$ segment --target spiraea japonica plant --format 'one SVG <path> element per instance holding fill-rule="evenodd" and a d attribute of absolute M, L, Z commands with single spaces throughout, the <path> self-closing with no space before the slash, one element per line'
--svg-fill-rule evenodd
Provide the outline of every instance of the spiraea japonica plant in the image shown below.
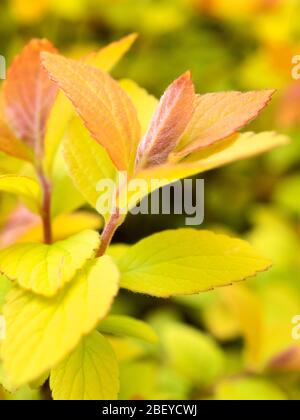
<path fill-rule="evenodd" d="M 269 268 L 271 264 L 245 241 L 198 229 L 184 228 L 157 233 L 132 246 L 110 244 L 115 231 L 124 221 L 127 211 L 153 190 L 153 179 L 157 180 L 156 187 L 270 150 L 287 142 L 286 138 L 273 132 L 237 132 L 264 109 L 274 92 L 270 90 L 250 92 L 228 92 L 196 94 L 190 72 L 183 74 L 169 86 L 159 101 L 131 80 L 115 81 L 108 73 L 130 47 L 136 36 L 131 35 L 77 61 L 63 58 L 47 40 L 32 40 L 11 64 L 1 92 L 0 150 L 7 155 L 12 169 L 0 175 L 0 191 L 17 196 L 19 203 L 12 209 L 0 238 L 0 310 L 3 321 L 1 348 L 1 381 L 4 387 L 12 390 L 27 384 L 40 386 L 48 380 L 54 399 L 114 399 L 118 397 L 119 385 L 118 362 L 108 338 L 112 335 L 134 336 L 147 341 L 156 341 L 156 335 L 146 323 L 129 317 L 110 315 L 110 308 L 120 288 L 157 297 L 195 294 L 243 280 Z M 99 217 L 80 209 L 85 203 L 98 210 L 102 193 L 113 205 Z M 109 194 L 97 191 L 97 185 L 102 179 L 110 180 L 117 187 Z M 147 187 L 135 194 L 127 188 L 129 183 L 141 179 Z"/>

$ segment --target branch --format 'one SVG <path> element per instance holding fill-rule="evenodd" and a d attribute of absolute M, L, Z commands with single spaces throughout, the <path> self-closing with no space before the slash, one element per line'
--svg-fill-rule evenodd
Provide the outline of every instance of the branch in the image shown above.
<path fill-rule="evenodd" d="M 43 226 L 44 239 L 44 243 L 47 244 L 51 244 L 52 242 L 52 237 L 51 214 L 51 193 L 52 191 L 51 186 L 49 182 L 45 176 L 43 170 L 39 168 L 38 173 L 38 174 L 43 193 L 42 214 L 41 214 Z"/>

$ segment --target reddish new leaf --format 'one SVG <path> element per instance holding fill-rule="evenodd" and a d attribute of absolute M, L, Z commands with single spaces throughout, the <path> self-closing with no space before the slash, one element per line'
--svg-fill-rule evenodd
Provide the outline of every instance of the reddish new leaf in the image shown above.
<path fill-rule="evenodd" d="M 190 72 L 187 72 L 172 83 L 161 98 L 158 108 L 154 115 L 148 131 L 140 143 L 138 150 L 136 163 L 137 167 L 143 168 L 165 163 L 170 153 L 175 147 L 183 134 L 192 116 L 194 109 L 195 92 Z"/>
<path fill-rule="evenodd" d="M 44 52 L 42 61 L 50 76 L 64 92 L 72 102 L 93 137 L 106 149 L 117 168 L 121 170 L 131 170 L 133 166 L 137 146 L 140 136 L 140 126 L 138 120 L 136 111 L 131 101 L 127 95 L 115 81 L 106 73 L 97 68 L 72 60 Z"/>
<path fill-rule="evenodd" d="M 176 158 L 182 158 L 195 151 L 208 146 L 231 135 L 243 127 L 258 115 L 259 112 L 266 107 L 275 90 L 263 90 L 243 93 L 239 92 L 227 92 L 213 93 L 197 96 L 195 112 L 179 144 L 179 151 L 172 155 Z"/>
<path fill-rule="evenodd" d="M 56 50 L 49 41 L 34 39 L 24 48 L 20 55 L 15 58 L 8 72 L 6 80 L 3 87 L 3 91 L 5 104 L 6 116 L 17 137 L 23 140 L 35 150 L 37 156 L 40 156 L 42 152 L 42 143 L 44 136 L 46 122 L 57 92 L 57 86 L 50 80 L 48 75 L 41 65 L 40 58 L 41 51 L 47 51 L 56 52 Z"/>

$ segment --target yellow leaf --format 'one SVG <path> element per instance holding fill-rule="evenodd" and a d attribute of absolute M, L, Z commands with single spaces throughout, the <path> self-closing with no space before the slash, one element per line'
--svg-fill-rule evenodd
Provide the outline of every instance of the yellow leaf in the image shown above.
<path fill-rule="evenodd" d="M 154 113 L 158 105 L 159 101 L 155 97 L 150 94 L 144 89 L 139 86 L 133 81 L 129 79 L 124 79 L 119 82 L 120 86 L 124 89 L 129 96 L 133 103 L 137 111 L 138 117 L 141 127 L 143 136 L 145 134 L 149 126 Z"/>
<path fill-rule="evenodd" d="M 100 322 L 98 329 L 101 333 L 108 334 L 118 335 L 123 336 L 128 336 L 144 340 L 153 343 L 157 342 L 157 336 L 153 329 L 149 325 L 142 321 L 135 319 L 131 317 L 120 315 L 111 315 L 105 319 Z"/>
<path fill-rule="evenodd" d="M 133 33 L 109 44 L 101 49 L 97 52 L 91 54 L 84 60 L 87 64 L 92 65 L 109 73 L 113 68 L 122 58 L 129 50 L 137 38 L 137 34 Z"/>
<path fill-rule="evenodd" d="M 52 108 L 50 112 L 49 117 L 47 121 L 45 137 L 44 144 L 45 149 L 43 165 L 48 174 L 52 174 L 52 166 L 59 146 L 63 140 L 69 121 L 73 114 L 73 110 L 72 106 L 68 100 L 62 92 L 59 92 Z"/>
<path fill-rule="evenodd" d="M 118 290 L 118 271 L 110 258 L 106 256 L 86 264 L 76 275 L 72 282 L 63 289 L 56 297 L 51 299 L 38 296 L 17 287 L 10 292 L 4 308 L 4 315 L 6 320 L 7 332 L 6 338 L 3 342 L 2 353 L 4 367 L 13 383 L 17 386 L 34 381 L 43 374 L 57 365 L 79 344 L 81 338 L 91 332 L 99 321 L 105 317 Z"/>
<path fill-rule="evenodd" d="M 123 244 L 119 243 L 121 244 L 114 244 L 110 245 L 107 251 L 107 255 L 111 256 L 115 261 L 116 261 L 122 257 L 130 247 L 131 246 L 127 244 Z"/>
<path fill-rule="evenodd" d="M 178 229 L 159 233 L 142 240 L 132 247 L 128 251 L 118 262 L 121 274 L 121 287 L 137 292 L 144 293 L 159 297 L 165 297 L 184 294 L 194 294 L 209 290 L 216 287 L 228 285 L 255 275 L 258 272 L 268 269 L 271 265 L 270 261 L 260 256 L 247 242 L 211 232 L 192 229 Z"/>
<path fill-rule="evenodd" d="M 54 241 L 58 241 L 63 240 L 86 229 L 96 230 L 100 229 L 103 223 L 101 217 L 97 215 L 90 212 L 81 211 L 73 213 L 61 215 L 54 219 L 52 223 L 52 230 Z M 17 238 L 17 243 L 32 242 L 43 242 L 43 227 L 41 222 L 39 222 L 34 226 L 29 228 L 27 231 Z"/>
<path fill-rule="evenodd" d="M 192 81 L 190 72 L 186 72 L 172 83 L 166 90 L 161 98 L 158 106 L 151 121 L 149 128 L 145 135 L 139 143 L 136 158 L 136 166 L 139 168 L 150 167 L 165 163 L 168 159 L 169 154 L 173 151 L 184 133 L 194 113 L 195 93 L 194 86 Z"/>
<path fill-rule="evenodd" d="M 6 297 L 12 286 L 11 282 L 7 278 L 6 276 L 0 274 L 0 314 L 2 313 L 2 309 L 5 302 Z"/>
<path fill-rule="evenodd" d="M 0 175 L 0 191 L 1 191 L 13 194 L 17 196 L 21 196 L 34 210 L 39 212 L 41 207 L 41 190 L 39 184 L 33 179 L 28 177 L 17 175 Z"/>
<path fill-rule="evenodd" d="M 70 175 L 75 185 L 91 206 L 97 208 L 97 202 L 101 193 L 97 191 L 98 182 L 105 178 L 115 182 L 117 175 L 116 169 L 104 148 L 91 138 L 88 132 L 83 125 L 79 118 L 75 118 L 70 125 L 67 136 L 64 142 L 64 154 Z M 103 214 L 104 218 L 109 215 Z"/>
<path fill-rule="evenodd" d="M 26 4 L 21 0 L 10 0 L 13 16 L 19 21 L 26 24 L 34 22 L 42 17 L 46 11 L 48 7 L 51 0 L 42 0 L 38 2 L 34 0 L 27 0 Z"/>
<path fill-rule="evenodd" d="M 50 382 L 50 386 L 54 400 L 111 400 L 116 399 L 119 391 L 119 372 L 117 360 L 112 348 L 108 341 L 99 333 L 95 331 L 88 336 L 84 338 L 75 351 L 71 354 L 61 363 L 51 371 Z"/>
<path fill-rule="evenodd" d="M 20 286 L 35 293 L 50 297 L 52 296 L 68 282 L 72 279 L 78 269 L 82 267 L 87 260 L 95 255 L 95 250 L 100 246 L 100 238 L 97 232 L 87 230 L 63 241 L 49 245 L 36 243 L 17 244 L 0 251 L 0 271 L 10 279 L 17 282 Z"/>
<path fill-rule="evenodd" d="M 87 203 L 85 199 L 75 186 L 69 174 L 68 168 L 63 155 L 63 148 L 61 147 L 57 154 L 53 165 L 52 180 L 51 214 L 52 218 L 54 218 L 60 214 L 69 213 L 81 207 Z"/>

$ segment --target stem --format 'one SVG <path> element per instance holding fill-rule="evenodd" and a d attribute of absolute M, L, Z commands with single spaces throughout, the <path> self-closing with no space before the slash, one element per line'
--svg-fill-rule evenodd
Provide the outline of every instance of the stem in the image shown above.
<path fill-rule="evenodd" d="M 38 174 L 43 192 L 42 215 L 41 214 L 42 219 L 44 236 L 44 243 L 47 244 L 51 244 L 52 242 L 52 237 L 51 214 L 51 186 L 44 174 L 43 170 L 39 168 L 38 173 Z"/>
<path fill-rule="evenodd" d="M 101 238 L 101 243 L 98 251 L 97 254 L 98 257 L 101 257 L 105 252 L 110 243 L 115 232 L 118 227 L 120 215 L 119 209 L 116 209 L 112 214 L 110 219 L 106 225 L 102 233 Z"/>

